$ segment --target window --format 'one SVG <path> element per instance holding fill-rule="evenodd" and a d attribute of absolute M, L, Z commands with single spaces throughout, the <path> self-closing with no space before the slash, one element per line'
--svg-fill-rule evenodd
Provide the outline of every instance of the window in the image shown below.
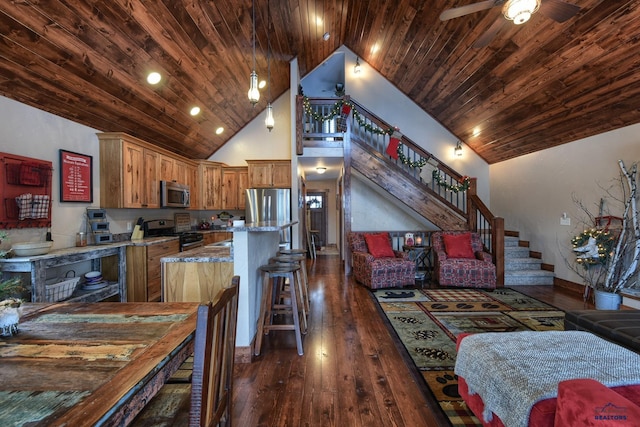
<path fill-rule="evenodd" d="M 306 202 L 307 206 L 311 209 L 321 209 L 323 206 L 323 196 L 319 195 L 315 195 L 313 196 L 306 196 Z"/>

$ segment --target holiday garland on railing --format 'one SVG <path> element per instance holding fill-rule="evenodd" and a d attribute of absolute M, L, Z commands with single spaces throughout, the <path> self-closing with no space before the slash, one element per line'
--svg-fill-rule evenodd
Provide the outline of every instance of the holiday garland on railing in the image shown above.
<path fill-rule="evenodd" d="M 359 126 L 369 132 L 380 135 L 390 135 L 390 140 L 386 151 L 389 156 L 412 168 L 422 168 L 428 163 L 428 159 L 421 157 L 417 160 L 412 161 L 403 152 L 404 145 L 400 142 L 403 135 L 399 132 L 399 128 L 395 127 L 384 129 L 367 122 L 365 119 L 357 110 L 354 103 L 341 99 L 335 102 L 326 116 L 313 110 L 309 98 L 305 96 L 303 98 L 303 107 L 306 114 L 315 120 L 324 122 L 335 118 L 339 116 L 346 119 L 351 111 L 355 120 Z M 436 183 L 447 190 L 457 193 L 468 190 L 470 184 L 470 178 L 466 176 L 462 177 L 459 184 L 449 184 L 441 175 L 437 169 L 433 171 L 433 177 Z"/>

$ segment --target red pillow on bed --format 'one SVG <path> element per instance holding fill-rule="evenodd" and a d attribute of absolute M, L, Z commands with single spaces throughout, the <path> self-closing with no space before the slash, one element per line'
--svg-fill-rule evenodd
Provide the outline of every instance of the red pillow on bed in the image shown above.
<path fill-rule="evenodd" d="M 476 257 L 471 244 L 471 233 L 464 233 L 453 235 L 445 234 L 442 236 L 447 256 L 451 258 L 458 258 L 475 259 Z"/>
<path fill-rule="evenodd" d="M 364 234 L 365 239 L 369 253 L 376 258 L 391 257 L 396 257 L 390 244 L 389 237 L 388 233 L 377 233 L 375 234 Z"/>

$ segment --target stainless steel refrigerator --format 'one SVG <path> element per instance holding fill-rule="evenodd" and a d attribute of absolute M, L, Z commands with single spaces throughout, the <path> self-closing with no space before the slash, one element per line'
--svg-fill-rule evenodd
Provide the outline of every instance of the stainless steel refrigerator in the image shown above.
<path fill-rule="evenodd" d="M 274 189 L 260 188 L 246 189 L 246 212 L 245 219 L 246 223 L 269 222 L 287 222 L 291 220 L 291 190 L 283 188 Z M 281 232 L 281 243 L 291 243 L 291 232 L 289 227 Z"/>

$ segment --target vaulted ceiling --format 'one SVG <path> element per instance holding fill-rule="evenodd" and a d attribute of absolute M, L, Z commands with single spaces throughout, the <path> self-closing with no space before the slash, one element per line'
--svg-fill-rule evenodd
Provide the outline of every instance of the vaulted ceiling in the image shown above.
<path fill-rule="evenodd" d="M 443 22 L 438 17 L 445 9 L 471 4 L 474 0 L 256 0 L 256 68 L 262 79 L 267 75 L 267 38 L 272 48 L 271 72 L 272 100 L 289 88 L 289 61 L 297 56 L 301 77 L 308 73 L 343 43 L 491 164 L 614 129 L 640 122 L 640 0 L 566 0 L 580 7 L 579 13 L 561 24 L 549 18 L 544 9 L 559 0 L 542 0 L 542 7 L 527 23 L 517 26 L 501 17 L 501 0 L 495 0 L 496 7 Z M 102 131 L 123 131 L 191 158 L 207 158 L 266 108 L 266 90 L 254 109 L 247 100 L 248 78 L 252 68 L 252 0 L 0 0 L 0 94 Z M 493 25 L 505 21 L 497 35 L 482 49 L 472 44 Z M 160 71 L 164 78 L 154 87 L 145 82 L 148 71 Z M 197 104 L 203 111 L 196 117 L 189 116 L 189 109 Z M 227 130 L 220 136 L 214 131 L 221 126 Z M 331 36 L 326 42 L 322 36 L 327 31 Z"/>

